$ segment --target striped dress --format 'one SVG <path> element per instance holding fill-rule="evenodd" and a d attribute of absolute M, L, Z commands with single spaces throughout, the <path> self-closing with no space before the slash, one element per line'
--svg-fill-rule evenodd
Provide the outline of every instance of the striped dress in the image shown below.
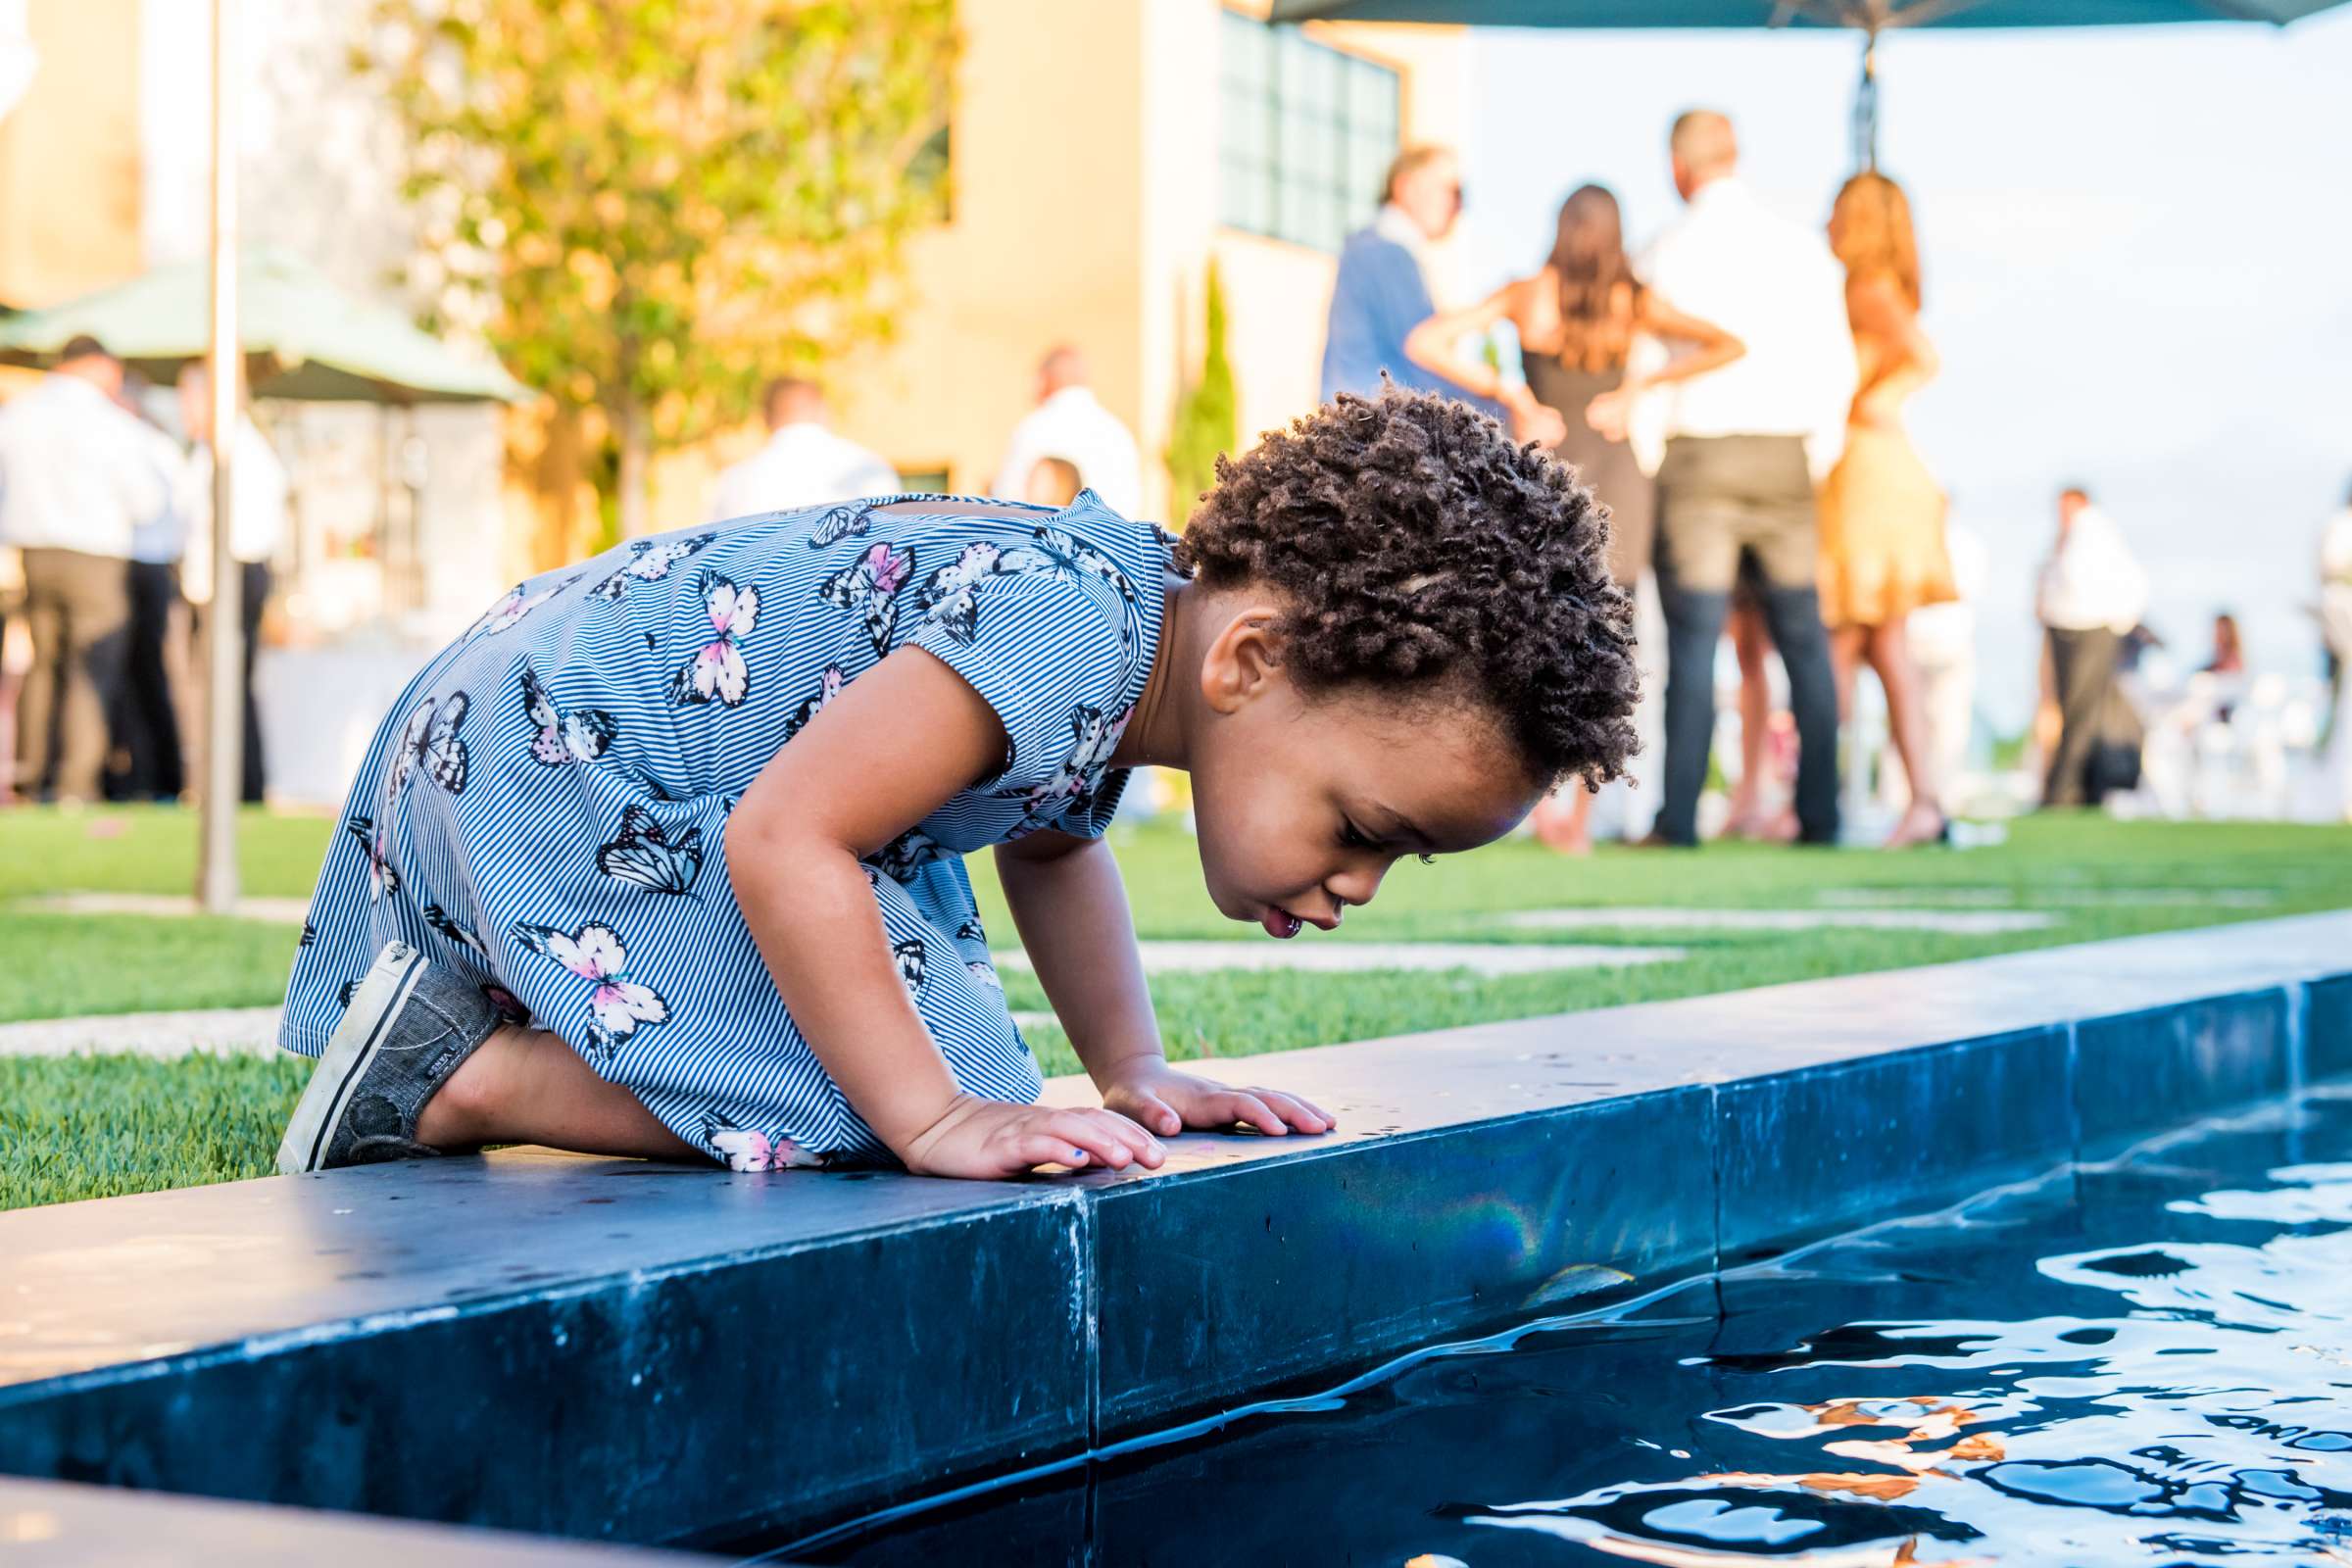
<path fill-rule="evenodd" d="M 289 985 L 280 1045 L 318 1056 L 378 949 L 397 938 L 475 980 L 508 1016 L 558 1033 L 606 1080 L 627 1087 L 677 1135 L 739 1168 L 881 1158 L 887 1152 L 825 1073 L 781 1003 L 737 906 L 723 853 L 730 809 L 774 753 L 846 686 L 901 646 L 922 647 L 958 672 L 1000 715 L 1009 741 L 1002 774 L 963 791 L 864 862 L 905 985 L 964 1091 L 993 1099 L 1033 1101 L 1042 1081 L 994 972 L 961 855 L 1046 828 L 1092 838 L 1106 828 L 1126 779 L 1107 763 L 1148 677 L 1160 632 L 1168 536 L 1116 514 L 1088 492 L 1063 511 L 925 495 L 770 514 L 630 542 L 590 562 L 521 583 L 415 677 L 377 732 L 325 860 Z"/>

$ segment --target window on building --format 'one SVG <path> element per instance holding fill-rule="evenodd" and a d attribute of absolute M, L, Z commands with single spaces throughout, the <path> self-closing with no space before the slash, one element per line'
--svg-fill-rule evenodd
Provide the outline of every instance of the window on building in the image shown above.
<path fill-rule="evenodd" d="M 953 160 L 952 122 L 944 120 L 916 150 L 906 165 L 905 177 L 929 209 L 925 216 L 934 223 L 946 223 L 953 220 Z"/>
<path fill-rule="evenodd" d="M 1225 12 L 1222 21 L 1220 220 L 1231 227 L 1333 251 L 1377 210 L 1385 171 L 1399 147 L 1401 85 L 1397 72 L 1314 41 L 1296 27 L 1277 27 L 1236 12 Z"/>

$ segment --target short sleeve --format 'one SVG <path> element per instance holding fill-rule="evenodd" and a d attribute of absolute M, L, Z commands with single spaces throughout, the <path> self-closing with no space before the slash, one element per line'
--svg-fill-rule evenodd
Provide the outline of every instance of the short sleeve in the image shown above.
<path fill-rule="evenodd" d="M 1009 741 L 1004 768 L 987 787 L 999 792 L 1067 787 L 1084 775 L 1099 773 L 1117 740 L 1132 669 L 1114 592 L 1102 583 L 1061 571 L 1040 570 L 986 576 L 932 606 L 909 645 L 922 648 L 952 667 L 997 713 Z"/>

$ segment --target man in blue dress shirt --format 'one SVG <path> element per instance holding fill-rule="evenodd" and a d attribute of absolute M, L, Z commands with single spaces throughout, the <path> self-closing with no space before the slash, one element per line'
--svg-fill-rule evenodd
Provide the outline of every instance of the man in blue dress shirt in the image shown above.
<path fill-rule="evenodd" d="M 1371 224 L 1349 237 L 1343 250 L 1329 314 L 1319 394 L 1325 403 L 1342 391 L 1376 397 L 1385 371 L 1398 386 L 1445 392 L 1499 416 L 1499 409 L 1449 381 L 1413 365 L 1404 355 L 1404 340 L 1412 328 L 1436 313 L 1424 270 L 1424 251 L 1449 233 L 1462 211 L 1462 188 L 1457 158 L 1446 148 L 1423 144 L 1398 153 L 1387 175 L 1382 208 Z"/>

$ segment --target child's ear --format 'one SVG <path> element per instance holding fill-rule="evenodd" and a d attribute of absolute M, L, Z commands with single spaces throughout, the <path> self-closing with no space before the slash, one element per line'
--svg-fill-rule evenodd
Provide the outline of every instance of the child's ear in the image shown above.
<path fill-rule="evenodd" d="M 1281 663 L 1281 640 L 1275 628 L 1278 612 L 1272 606 L 1247 606 L 1236 611 L 1211 644 L 1203 660 L 1200 678 L 1202 694 L 1212 711 L 1229 715 L 1264 694 L 1277 679 Z"/>

